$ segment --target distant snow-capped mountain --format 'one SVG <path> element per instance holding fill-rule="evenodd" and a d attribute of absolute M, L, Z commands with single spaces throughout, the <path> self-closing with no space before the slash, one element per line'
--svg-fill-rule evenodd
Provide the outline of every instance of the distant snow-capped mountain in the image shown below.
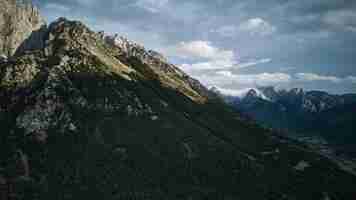
<path fill-rule="evenodd" d="M 300 88 L 296 88 L 289 90 L 277 90 L 273 87 L 246 88 L 247 92 L 234 95 L 228 93 L 229 95 L 220 95 L 229 104 L 242 113 L 262 124 L 266 126 L 281 130 L 286 131 L 292 134 L 300 134 L 314 136 L 320 136 L 324 137 L 332 143 L 352 146 L 356 144 L 355 126 L 356 120 L 354 116 L 356 112 L 356 94 L 352 94 L 336 95 L 321 91 L 306 91 Z M 215 89 L 214 93 L 218 91 L 223 94 L 227 91 Z"/>
<path fill-rule="evenodd" d="M 247 88 L 239 90 L 233 90 L 225 89 L 214 86 L 215 87 L 211 87 L 210 90 L 223 96 L 228 97 L 232 97 L 237 98 L 241 100 L 247 97 L 255 97 L 260 98 L 266 100 L 270 100 L 270 98 L 265 95 L 264 92 L 257 88 Z"/>

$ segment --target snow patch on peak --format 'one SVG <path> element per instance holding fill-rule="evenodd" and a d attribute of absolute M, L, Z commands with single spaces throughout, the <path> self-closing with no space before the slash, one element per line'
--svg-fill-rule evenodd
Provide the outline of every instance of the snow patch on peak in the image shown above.
<path fill-rule="evenodd" d="M 213 87 L 211 87 L 210 90 L 214 92 L 218 92 L 224 95 L 229 96 L 237 97 L 241 99 L 245 98 L 245 97 L 253 95 L 253 96 L 269 101 L 271 100 L 260 90 L 256 88 L 252 88 L 236 89 L 232 89 L 222 88 L 215 86 Z"/>
<path fill-rule="evenodd" d="M 244 98 L 248 96 L 258 97 L 259 98 L 270 101 L 270 99 L 260 90 L 256 88 L 249 88 L 251 89 L 247 90 L 247 93 L 243 93 L 244 96 L 241 98 Z"/>

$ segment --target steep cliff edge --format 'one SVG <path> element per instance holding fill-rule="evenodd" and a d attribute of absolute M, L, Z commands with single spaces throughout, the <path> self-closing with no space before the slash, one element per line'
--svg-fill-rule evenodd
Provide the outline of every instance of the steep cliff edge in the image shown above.
<path fill-rule="evenodd" d="M 17 52 L 34 49 L 38 49 L 43 47 L 43 40 L 42 38 L 45 30 L 46 24 L 44 20 L 41 16 L 37 8 L 28 3 L 24 1 L 12 0 L 0 0 L 0 55 L 5 55 L 3 56 L 9 57 L 13 55 Z"/>

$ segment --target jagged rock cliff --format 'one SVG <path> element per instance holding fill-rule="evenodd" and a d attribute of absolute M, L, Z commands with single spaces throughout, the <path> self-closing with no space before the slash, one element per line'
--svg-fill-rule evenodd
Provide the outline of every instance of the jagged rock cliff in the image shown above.
<path fill-rule="evenodd" d="M 42 17 L 41 17 L 37 8 L 36 8 L 26 1 L 10 0 L 0 0 L 0 55 L 4 56 L 9 57 L 13 55 L 17 52 L 28 50 L 41 48 L 43 45 L 43 40 L 42 38 L 44 34 L 46 24 Z"/>
<path fill-rule="evenodd" d="M 100 34 L 94 32 L 81 23 L 60 18 L 49 26 L 44 39 L 45 46 L 0 63 L 0 193 L 0 197 L 31 200 L 36 199 L 191 199 L 295 199 L 300 200 L 331 198 L 352 200 L 355 195 L 355 177 L 343 170 L 336 164 L 299 144 L 278 137 L 272 132 L 240 119 L 240 115 L 217 99 L 211 99 L 201 84 L 164 60 L 136 45 L 123 48 L 122 43 L 111 43 Z"/>

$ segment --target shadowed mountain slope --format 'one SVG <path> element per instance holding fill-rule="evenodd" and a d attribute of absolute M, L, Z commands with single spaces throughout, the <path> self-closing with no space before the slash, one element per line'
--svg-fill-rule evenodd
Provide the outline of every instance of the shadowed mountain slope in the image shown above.
<path fill-rule="evenodd" d="M 305 91 L 296 88 L 289 91 L 283 90 L 277 91 L 272 87 L 262 87 L 257 89 L 253 89 L 244 97 L 223 97 L 228 103 L 232 105 L 238 110 L 244 114 L 264 125 L 270 127 L 277 129 L 285 130 L 292 134 L 311 136 L 320 136 L 328 140 L 332 144 L 338 146 L 338 148 L 347 147 L 348 151 L 354 153 L 356 144 L 355 129 L 354 125 L 356 121 L 355 112 L 356 94 L 335 95 L 320 91 Z M 257 95 L 255 90 L 259 90 L 265 98 Z"/>

